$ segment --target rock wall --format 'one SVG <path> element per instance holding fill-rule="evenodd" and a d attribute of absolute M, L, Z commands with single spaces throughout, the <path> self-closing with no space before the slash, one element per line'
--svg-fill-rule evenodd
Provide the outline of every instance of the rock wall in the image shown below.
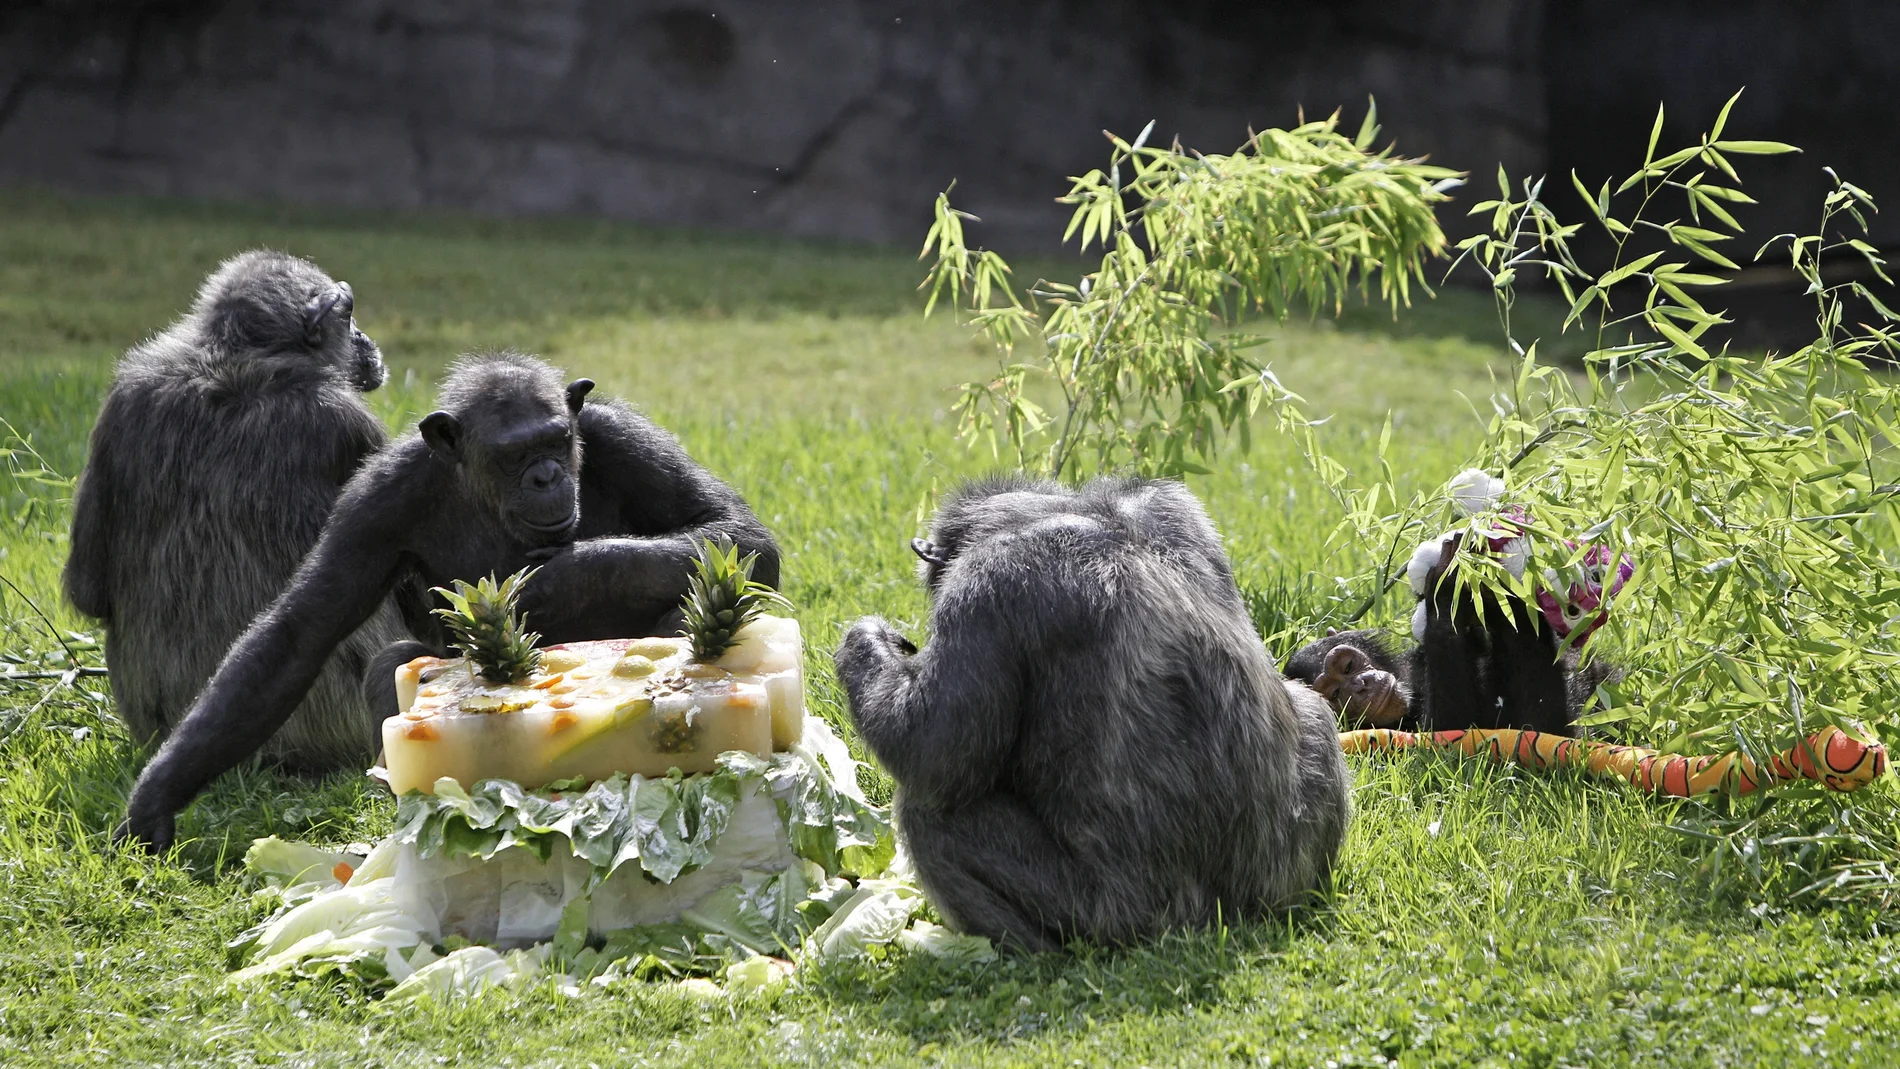
<path fill-rule="evenodd" d="M 1692 145 L 1737 89 L 1745 89 L 1723 136 L 1786 141 L 1804 148 L 1802 154 L 1750 159 L 1741 173 L 1747 190 L 1763 202 L 1745 220 L 1764 234 L 1811 231 L 1817 223 L 1821 199 L 1830 186 L 1824 166 L 1869 190 L 1889 209 L 1874 220 L 1877 241 L 1900 247 L 1900 67 L 1893 58 L 1900 45 L 1900 4 L 1889 0 L 1733 0 L 1716 5 L 1693 0 L 1595 0 L 1551 6 L 1546 24 L 1551 137 L 1548 154 L 1551 173 L 1566 176 L 1573 168 L 1593 182 L 1637 169 L 1660 100 L 1667 103 L 1662 149 Z"/>
<path fill-rule="evenodd" d="M 527 213 L 562 213 L 901 243 L 920 239 L 934 194 L 956 180 L 958 204 L 985 217 L 979 240 L 1008 247 L 1049 247 L 1061 229 L 1063 180 L 1104 160 L 1103 128 L 1131 135 L 1150 119 L 1191 147 L 1228 151 L 1255 128 L 1343 107 L 1354 126 L 1369 93 L 1400 148 L 1488 178 L 1500 161 L 1514 172 L 1601 175 L 1635 166 L 1657 100 L 1670 101 L 1670 141 L 1693 137 L 1736 86 L 1749 86 L 1734 129 L 1804 145 L 1804 156 L 1757 163 L 1750 188 L 1763 202 L 1755 221 L 1774 230 L 1810 225 L 1824 165 L 1834 165 L 1892 205 L 1900 202 L 1900 67 L 1887 60 L 1900 40 L 1900 4 L 1889 0 L 1743 0 L 1715 5 L 1704 0 L 1419 0 L 1401 5 L 1379 0 L 683 0 L 16 0 L 0 6 L 0 181 L 86 190 Z M 1882 245 L 1900 245 L 1900 211 L 1876 223 Z"/>
<path fill-rule="evenodd" d="M 977 0 L 513 0 L 27 0 L 0 11 L 0 181 L 99 191 L 467 209 L 485 212 L 598 214 L 639 220 L 906 243 L 920 239 L 934 194 L 956 180 L 958 203 L 986 218 L 979 240 L 1009 247 L 1047 247 L 1060 232 L 1062 180 L 1105 159 L 1104 128 L 1131 135 L 1150 119 L 1191 146 L 1224 152 L 1249 130 L 1344 106 L 1355 126 L 1368 93 L 1376 96 L 1386 132 L 1406 151 L 1488 174 L 1500 159 L 1516 171 L 1542 166 L 1547 138 L 1540 52 L 1543 0 L 1424 0 L 1400 6 L 1381 2 Z"/>

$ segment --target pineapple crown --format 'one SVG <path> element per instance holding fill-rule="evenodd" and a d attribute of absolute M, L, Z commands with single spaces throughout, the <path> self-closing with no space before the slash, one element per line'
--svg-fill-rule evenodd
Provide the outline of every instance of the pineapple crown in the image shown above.
<path fill-rule="evenodd" d="M 722 535 L 717 541 L 696 540 L 696 555 L 692 563 L 693 570 L 682 606 L 684 625 L 680 633 L 690 640 L 695 659 L 704 662 L 715 660 L 734 644 L 738 631 L 769 604 L 790 609 L 790 602 L 771 587 L 751 579 L 758 555 L 755 551 L 740 558 L 736 544 Z"/>
<path fill-rule="evenodd" d="M 432 590 L 449 604 L 432 612 L 443 620 L 452 637 L 451 645 L 465 656 L 479 677 L 491 683 L 503 684 L 523 681 L 539 664 L 541 653 L 535 646 L 541 635 L 525 631 L 525 618 L 515 610 L 521 588 L 537 569 L 528 567 L 497 582 L 493 572 L 473 585 L 457 578 L 450 588 L 437 587 Z"/>

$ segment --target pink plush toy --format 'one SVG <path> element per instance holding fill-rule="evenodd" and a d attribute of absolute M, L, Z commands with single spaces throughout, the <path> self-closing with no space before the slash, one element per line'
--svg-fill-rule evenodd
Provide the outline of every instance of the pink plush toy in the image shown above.
<path fill-rule="evenodd" d="M 1605 601 L 1615 597 L 1634 573 L 1633 560 L 1626 554 L 1615 556 L 1612 570 L 1613 553 L 1608 546 L 1591 545 L 1577 565 L 1570 570 L 1570 582 L 1561 598 L 1551 592 L 1562 580 L 1555 570 L 1545 570 L 1545 585 L 1536 590 L 1536 601 L 1545 618 L 1560 639 L 1576 634 L 1572 644 L 1580 648 L 1608 617 Z M 1610 572 L 1608 587 L 1606 592 L 1606 572 Z"/>

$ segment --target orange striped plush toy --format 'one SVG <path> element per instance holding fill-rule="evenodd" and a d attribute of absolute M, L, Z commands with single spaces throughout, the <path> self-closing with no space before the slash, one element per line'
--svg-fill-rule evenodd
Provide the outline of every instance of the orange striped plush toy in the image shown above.
<path fill-rule="evenodd" d="M 1513 729 L 1471 729 L 1418 734 L 1391 729 L 1369 729 L 1344 732 L 1339 736 L 1345 753 L 1357 754 L 1419 747 L 1487 757 L 1496 762 L 1510 761 L 1529 768 L 1580 767 L 1595 775 L 1622 779 L 1641 788 L 1670 797 L 1689 797 L 1715 791 L 1741 795 L 1781 781 L 1808 778 L 1840 791 L 1855 791 L 1884 773 L 1888 762 L 1883 744 L 1860 741 L 1837 727 L 1827 726 L 1786 751 L 1760 763 L 1739 751 L 1693 756 L 1664 754 L 1649 749 Z"/>

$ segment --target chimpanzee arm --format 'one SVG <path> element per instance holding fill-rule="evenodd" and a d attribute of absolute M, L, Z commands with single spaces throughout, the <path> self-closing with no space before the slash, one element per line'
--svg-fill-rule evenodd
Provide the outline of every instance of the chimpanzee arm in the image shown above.
<path fill-rule="evenodd" d="M 1520 599 L 1510 597 L 1507 604 L 1490 603 L 1487 607 L 1486 625 L 1491 644 L 1490 675 L 1501 706 L 1499 727 L 1513 727 L 1553 734 L 1571 735 L 1574 731 L 1565 665 L 1558 660 L 1556 636 L 1541 615 Z"/>
<path fill-rule="evenodd" d="M 400 714 L 400 707 L 395 678 L 396 669 L 421 656 L 440 656 L 444 651 L 413 639 L 391 643 L 372 655 L 361 679 L 361 693 L 372 714 L 385 719 Z"/>
<path fill-rule="evenodd" d="M 1426 622 L 1417 655 L 1424 674 L 1423 686 L 1414 686 L 1414 705 L 1422 699 L 1423 709 L 1415 709 L 1424 728 L 1435 731 L 1497 726 L 1496 694 L 1487 693 L 1480 665 L 1489 648 L 1480 615 L 1470 605 L 1468 591 L 1456 591 L 1451 576 L 1435 582 L 1428 596 Z"/>
<path fill-rule="evenodd" d="M 74 508 L 69 540 L 69 555 L 63 572 L 63 584 L 68 600 L 83 614 L 109 622 L 111 614 L 109 551 L 111 523 L 110 501 L 114 491 L 111 474 L 114 450 L 111 428 L 119 426 L 125 418 L 115 411 L 114 395 L 109 395 L 92 433 L 88 460 L 74 495 Z"/>
<path fill-rule="evenodd" d="M 583 539 L 553 553 L 523 591 L 519 605 L 547 642 L 650 634 L 677 626 L 675 614 L 685 593 L 696 539 L 730 538 L 743 552 L 759 554 L 753 577 L 775 587 L 779 580 L 778 550 L 772 538 L 738 494 L 696 463 L 670 435 L 630 410 L 616 404 L 588 402 L 579 417 L 583 449 L 581 477 Z"/>
<path fill-rule="evenodd" d="M 939 602 L 933 614 L 933 638 L 921 653 L 880 617 L 860 619 L 846 634 L 835 655 L 838 676 L 847 691 L 851 713 L 860 736 L 904 791 L 906 805 L 945 810 L 992 792 L 1016 744 L 1023 693 L 1020 660 L 1035 654 L 1020 647 L 995 590 L 972 597 L 967 589 Z"/>
<path fill-rule="evenodd" d="M 129 798 L 126 821 L 117 835 L 163 850 L 173 839 L 173 816 L 214 779 L 258 750 L 300 704 L 335 648 L 374 613 L 405 570 L 405 546 L 419 511 L 433 499 L 417 458 L 384 457 L 372 462 L 345 488 L 319 540 L 275 602 L 262 612 L 237 640 L 187 714 L 141 774 Z"/>

